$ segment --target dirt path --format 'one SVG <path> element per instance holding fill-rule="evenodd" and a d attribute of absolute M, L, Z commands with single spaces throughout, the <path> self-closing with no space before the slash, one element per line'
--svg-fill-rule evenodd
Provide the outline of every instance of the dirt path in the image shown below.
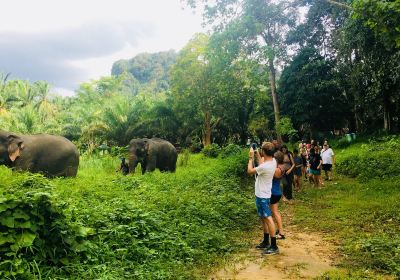
<path fill-rule="evenodd" d="M 278 240 L 278 244 L 280 251 L 280 255 L 266 256 L 262 256 L 261 251 L 252 248 L 244 254 L 236 257 L 230 265 L 219 271 L 210 278 L 221 280 L 233 279 L 242 280 L 246 279 L 250 280 L 273 279 L 310 279 L 320 275 L 330 270 L 334 270 L 333 264 L 334 256 L 334 246 L 323 240 L 322 236 L 314 233 L 304 232 L 294 225 L 289 225 L 286 230 L 286 240 Z M 253 247 L 260 241 L 258 239 L 254 241 Z M 261 234 L 261 226 L 257 233 Z M 291 218 L 285 215 L 288 220 Z"/>

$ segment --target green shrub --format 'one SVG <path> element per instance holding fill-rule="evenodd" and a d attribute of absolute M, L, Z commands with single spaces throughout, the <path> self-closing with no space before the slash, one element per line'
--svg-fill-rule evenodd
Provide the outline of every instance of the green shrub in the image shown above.
<path fill-rule="evenodd" d="M 191 153 L 198 153 L 202 150 L 203 146 L 201 142 L 197 141 L 193 141 L 189 148 Z"/>
<path fill-rule="evenodd" d="M 389 140 L 379 141 L 370 141 L 370 143 L 358 146 L 353 152 L 349 152 L 338 162 L 337 167 L 338 172 L 345 175 L 358 178 L 363 181 L 367 181 L 374 178 L 388 178 L 400 175 L 400 158 L 395 151 L 397 151 L 400 147 L 400 138 L 392 138 Z"/>
<path fill-rule="evenodd" d="M 202 153 L 207 157 L 216 158 L 220 154 L 221 150 L 218 144 L 213 143 L 213 144 L 208 145 L 203 148 Z"/>
<path fill-rule="evenodd" d="M 178 164 L 176 165 L 183 167 L 183 166 L 187 166 L 188 163 L 190 158 L 190 153 L 188 149 L 183 149 L 180 154 L 178 160 Z"/>
<path fill-rule="evenodd" d="M 248 150 L 246 149 L 241 149 L 239 153 L 230 156 L 224 159 L 224 171 L 227 176 L 232 176 L 240 178 L 247 178 L 249 177 L 247 173 L 248 155 Z"/>
<path fill-rule="evenodd" d="M 228 144 L 227 146 L 223 147 L 221 153 L 221 157 L 224 158 L 234 155 L 240 154 L 242 150 L 240 146 L 235 144 Z"/>
<path fill-rule="evenodd" d="M 27 174 L 9 184 L 0 186 L 1 195 L 0 202 L 0 276 L 3 278 L 31 278 L 30 265 L 33 262 L 37 263 L 58 265 L 59 264 L 66 264 L 86 249 L 84 240 L 90 230 L 73 224 L 67 219 L 62 210 L 66 205 L 62 203 L 55 203 L 52 193 L 53 188 L 49 181 L 40 175 L 31 175 Z"/>
<path fill-rule="evenodd" d="M 351 142 L 350 142 L 344 137 L 343 137 L 339 139 L 336 144 L 335 147 L 340 148 L 345 148 L 349 146 L 350 146 Z"/>

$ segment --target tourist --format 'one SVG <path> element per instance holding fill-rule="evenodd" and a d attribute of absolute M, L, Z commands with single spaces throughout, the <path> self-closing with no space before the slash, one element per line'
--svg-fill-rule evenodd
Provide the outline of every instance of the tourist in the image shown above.
<path fill-rule="evenodd" d="M 296 191 L 301 191 L 301 185 L 302 187 L 301 180 L 302 174 L 303 160 L 299 155 L 299 151 L 296 149 L 295 148 L 293 152 L 294 154 L 293 159 L 294 163 L 294 167 L 295 166 L 293 170 L 294 176 L 294 186 Z"/>
<path fill-rule="evenodd" d="M 278 209 L 278 205 L 280 200 L 282 196 L 282 192 L 280 186 L 280 182 L 285 172 L 283 160 L 284 160 L 284 155 L 280 150 L 274 153 L 274 157 L 277 162 L 277 167 L 274 176 L 272 184 L 272 192 L 270 202 L 270 207 L 272 215 L 275 220 L 277 224 L 278 229 L 276 233 L 277 239 L 285 239 L 281 214 Z"/>
<path fill-rule="evenodd" d="M 283 194 L 284 196 L 283 201 L 287 202 L 291 202 L 293 198 L 293 181 L 294 177 L 293 172 L 292 172 L 295 166 L 294 164 L 293 157 L 291 153 L 288 149 L 286 145 L 281 146 L 281 150 L 284 155 L 284 166 L 286 171 L 282 179 L 283 190 Z"/>
<path fill-rule="evenodd" d="M 329 147 L 328 143 L 324 144 L 323 148 L 321 152 L 322 164 L 322 170 L 324 171 L 325 175 L 325 180 L 327 180 L 331 181 L 332 179 L 332 167 L 335 162 L 335 156 L 333 150 Z"/>
<path fill-rule="evenodd" d="M 275 148 L 273 144 L 269 142 L 267 142 L 262 145 L 263 160 L 260 154 L 251 147 L 249 153 L 249 158 L 247 170 L 248 174 L 252 175 L 257 174 L 255 185 L 256 206 L 258 214 L 262 221 L 264 236 L 263 241 L 256 247 L 260 249 L 265 249 L 264 254 L 275 254 L 280 253 L 276 243 L 275 226 L 270 208 L 270 201 L 272 189 L 272 180 L 275 173 L 277 164 L 275 159 L 273 157 Z M 260 164 L 256 167 L 254 167 L 254 153 L 256 153 L 257 161 Z"/>
<path fill-rule="evenodd" d="M 310 150 L 309 161 L 310 174 L 311 174 L 312 181 L 316 187 L 319 187 L 321 174 L 321 170 L 322 160 L 320 154 L 316 152 L 314 148 L 311 148 Z"/>

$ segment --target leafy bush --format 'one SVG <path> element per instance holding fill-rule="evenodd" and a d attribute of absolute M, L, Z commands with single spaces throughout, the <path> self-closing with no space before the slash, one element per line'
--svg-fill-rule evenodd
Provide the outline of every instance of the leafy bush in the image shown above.
<path fill-rule="evenodd" d="M 227 176 L 234 176 L 242 179 L 247 178 L 248 178 L 247 170 L 248 158 L 248 150 L 246 149 L 241 149 L 239 153 L 230 156 L 224 159 L 224 171 Z"/>
<path fill-rule="evenodd" d="M 34 262 L 44 264 L 66 264 L 78 254 L 86 249 L 84 240 L 89 230 L 70 223 L 66 218 L 62 210 L 66 205 L 53 202 L 52 187 L 45 178 L 40 175 L 27 175 L 10 184 L 0 186 L 0 190 L 2 193 L 0 200 L 0 276 L 3 278 L 30 278 L 30 263 Z"/>
<path fill-rule="evenodd" d="M 199 141 L 193 141 L 189 148 L 191 153 L 198 153 L 202 150 L 203 146 L 201 142 Z"/>
<path fill-rule="evenodd" d="M 217 144 L 214 143 L 204 147 L 202 151 L 203 154 L 208 157 L 215 158 L 220 154 L 221 150 L 218 144 Z"/>
<path fill-rule="evenodd" d="M 345 148 L 349 146 L 350 146 L 351 142 L 350 142 L 344 137 L 343 137 L 339 139 L 336 144 L 335 147 L 340 148 Z"/>
<path fill-rule="evenodd" d="M 381 142 L 374 141 L 357 147 L 354 152 L 350 153 L 338 162 L 337 167 L 338 172 L 353 177 L 358 177 L 361 181 L 366 181 L 373 178 L 384 178 L 397 176 L 400 172 L 400 159 L 395 151 L 397 151 L 400 147 L 400 138 L 392 138 L 388 141 Z"/>
<path fill-rule="evenodd" d="M 178 164 L 177 165 L 182 167 L 183 166 L 187 166 L 188 162 L 190 158 L 190 153 L 188 149 L 183 149 L 179 156 L 178 160 Z"/>
<path fill-rule="evenodd" d="M 282 117 L 279 122 L 279 123 L 276 124 L 276 128 L 277 132 L 281 135 L 286 135 L 292 142 L 297 135 L 297 130 L 294 129 L 292 121 L 289 117 Z"/>
<path fill-rule="evenodd" d="M 240 154 L 242 150 L 240 146 L 235 144 L 228 144 L 228 145 L 223 148 L 222 147 L 221 156 L 223 158 L 225 158 L 229 156 Z"/>

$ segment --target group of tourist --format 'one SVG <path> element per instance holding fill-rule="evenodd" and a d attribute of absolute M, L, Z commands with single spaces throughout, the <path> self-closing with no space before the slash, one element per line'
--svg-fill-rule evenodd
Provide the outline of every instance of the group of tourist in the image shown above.
<path fill-rule="evenodd" d="M 286 145 L 281 145 L 275 140 L 271 142 L 264 142 L 260 151 L 251 147 L 249 153 L 249 159 L 247 173 L 256 175 L 255 187 L 255 191 L 257 211 L 262 221 L 264 237 L 261 243 L 256 246 L 257 249 L 262 249 L 264 254 L 277 254 L 279 251 L 276 240 L 279 239 L 285 239 L 281 215 L 278 209 L 278 204 L 283 194 L 283 200 L 291 203 L 293 196 L 293 183 L 296 191 L 301 191 L 302 187 L 301 178 L 303 177 L 311 182 L 317 187 L 324 184 L 321 175 L 321 168 L 325 173 L 325 180 L 332 180 L 332 166 L 335 161 L 334 154 L 327 141 L 325 141 L 322 148 L 313 140 L 308 144 L 304 141 L 299 144 L 299 149 L 294 149 L 293 153 L 289 151 Z M 277 231 L 275 225 L 275 221 L 277 225 Z"/>

